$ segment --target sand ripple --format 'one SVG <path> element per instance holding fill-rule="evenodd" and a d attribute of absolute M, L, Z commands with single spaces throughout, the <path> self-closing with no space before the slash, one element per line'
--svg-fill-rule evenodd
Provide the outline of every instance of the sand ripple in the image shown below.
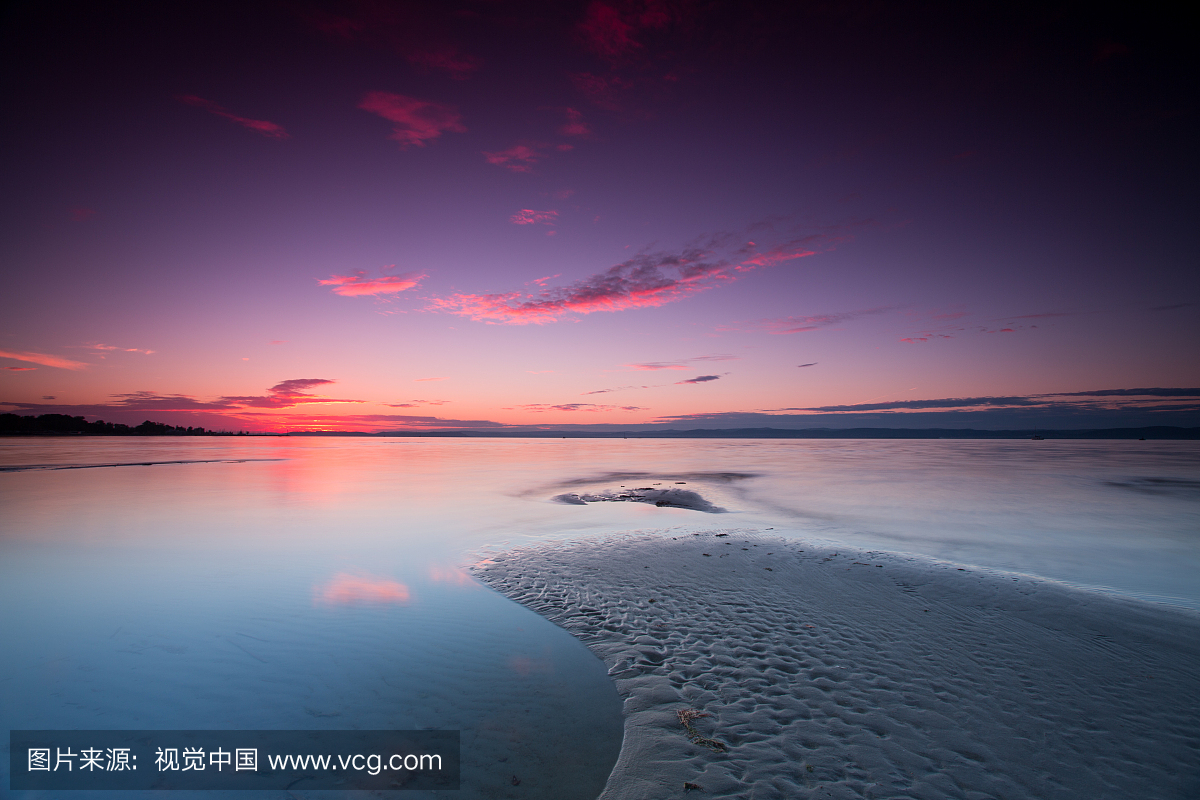
<path fill-rule="evenodd" d="M 626 724 L 623 751 L 602 797 L 606 800 L 683 797 L 688 783 L 690 797 L 795 798 L 1190 798 L 1199 796 L 1200 616 L 1064 587 L 1053 582 L 875 553 L 827 551 L 742 530 L 699 534 L 643 534 L 579 543 L 542 545 L 504 554 L 476 571 L 482 580 L 574 633 L 604 660 L 625 702 Z M 679 711 L 686 712 L 694 737 L 681 725 Z"/>

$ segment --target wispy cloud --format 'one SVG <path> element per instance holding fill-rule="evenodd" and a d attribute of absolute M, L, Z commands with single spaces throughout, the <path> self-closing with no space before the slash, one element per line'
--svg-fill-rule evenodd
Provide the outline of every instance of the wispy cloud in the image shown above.
<path fill-rule="evenodd" d="M 113 352 L 125 352 L 138 353 L 147 355 L 156 354 L 154 350 L 134 348 L 125 348 L 117 346 L 113 346 L 100 343 L 85 345 L 86 348 L 100 353 Z"/>
<path fill-rule="evenodd" d="M 405 54 L 406 60 L 416 66 L 443 72 L 457 80 L 463 80 L 471 76 L 481 65 L 481 60 L 453 45 L 414 47 Z"/>
<path fill-rule="evenodd" d="M 1135 396 L 1148 397 L 1171 397 L 1175 398 L 1190 397 L 1200 397 L 1200 388 L 1171 388 L 1153 387 L 1150 388 L 1115 389 L 1074 392 L 1040 395 L 1034 395 L 1038 397 L 1131 397 Z"/>
<path fill-rule="evenodd" d="M 0 358 L 5 358 L 52 367 L 63 369 L 76 370 L 85 368 L 89 365 L 84 363 L 51 355 L 32 352 L 20 352 L 0 350 Z"/>
<path fill-rule="evenodd" d="M 994 397 L 953 398 L 920 400 L 905 400 L 876 403 L 867 403 L 800 408 L 781 408 L 774 411 L 800 411 L 829 413 L 875 411 L 882 410 L 909 410 L 978 407 L 1003 407 L 1039 405 L 1040 401 L 1028 397 L 1012 396 L 998 396 Z"/>
<path fill-rule="evenodd" d="M 721 375 L 705 375 L 676 382 L 677 384 L 695 384 L 713 381 L 720 379 Z"/>
<path fill-rule="evenodd" d="M 301 15 L 310 25 L 333 38 L 346 42 L 360 41 L 389 49 L 399 54 L 409 63 L 423 71 L 437 70 L 456 80 L 463 80 L 471 76 L 483 63 L 454 42 L 455 22 L 461 22 L 450 7 L 433 4 L 378 2 L 357 2 L 340 9 L 345 13 L 334 13 L 318 9 L 314 6 L 305 7 Z"/>
<path fill-rule="evenodd" d="M 632 82 L 617 75 L 599 75 L 588 72 L 582 72 L 569 75 L 576 90 L 597 107 L 611 111 L 620 111 L 622 107 L 622 95 L 633 86 Z"/>
<path fill-rule="evenodd" d="M 820 362 L 812 362 L 810 363 L 802 364 L 797 366 L 801 368 L 814 366 L 818 364 Z"/>
<path fill-rule="evenodd" d="M 306 415 L 297 418 L 294 426 L 317 430 L 351 430 L 367 428 L 379 431 L 398 430 L 458 430 L 507 428 L 507 424 L 488 420 L 463 420 L 426 416 L 387 414 L 356 414 L 352 415 L 329 415 L 317 417 Z"/>
<path fill-rule="evenodd" d="M 720 362 L 740 359 L 740 356 L 728 354 L 716 354 L 688 358 L 675 361 L 645 362 L 622 365 L 627 368 L 640 371 L 682 370 L 691 368 L 687 365 L 697 362 Z"/>
<path fill-rule="evenodd" d="M 1143 405 L 1150 402 L 1159 403 L 1164 399 L 1177 399 L 1183 401 L 1200 396 L 1200 388 L 1156 388 L 1115 389 L 1008 396 L 993 396 L 890 401 L 813 407 L 797 407 L 772 409 L 773 412 L 853 413 L 876 411 L 916 411 L 930 409 L 954 409 L 1040 407 L 1052 405 L 1070 405 L 1079 407 L 1080 401 L 1065 398 L 1122 398 L 1122 400 L 1109 401 L 1108 405 Z"/>
<path fill-rule="evenodd" d="M 297 430 L 457 430 L 505 428 L 507 424 L 489 420 L 473 419 L 467 420 L 425 416 L 393 414 L 313 414 L 314 405 L 331 403 L 359 404 L 366 401 L 315 396 L 310 390 L 334 382 L 327 379 L 292 379 L 275 385 L 262 396 L 225 396 L 209 402 L 181 394 L 161 394 L 151 391 L 139 391 L 111 395 L 111 402 L 91 404 L 65 404 L 0 401 L 0 405 L 15 411 L 35 414 L 56 413 L 78 416 L 96 417 L 135 424 L 148 417 L 159 421 L 199 419 L 203 426 L 249 427 L 258 430 L 287 428 Z M 441 405 L 448 401 L 413 401 L 429 405 Z M 54 396 L 45 396 L 43 400 L 54 400 Z"/>
<path fill-rule="evenodd" d="M 31 411 L 37 413 L 59 413 L 71 415 L 108 415 L 113 412 L 130 411 L 224 411 L 235 407 L 226 403 L 201 401 L 186 395 L 162 395 L 155 392 L 145 390 L 112 395 L 113 401 L 106 403 L 84 404 L 54 404 L 8 401 L 0 401 L 0 405 L 10 406 L 23 411 Z"/>
<path fill-rule="evenodd" d="M 960 323 L 962 319 L 971 316 L 970 312 L 961 310 L 945 311 L 920 311 L 911 309 L 906 312 L 909 324 L 919 329 L 910 335 L 899 339 L 899 341 L 911 344 L 925 343 L 941 339 L 951 339 L 968 330 L 987 331 L 985 327 L 976 325 L 969 327 Z"/>
<path fill-rule="evenodd" d="M 339 399 L 311 395 L 308 390 L 336 382 L 329 379 L 287 379 L 268 389 L 264 396 L 223 396 L 214 401 L 202 401 L 188 395 L 178 394 L 165 394 L 144 390 L 112 395 L 112 402 L 86 405 L 56 406 L 34 403 L 0 402 L 0 405 L 15 406 L 24 410 L 35 410 L 41 413 L 62 413 L 82 415 L 101 414 L 114 411 L 231 411 L 256 408 L 281 409 L 305 405 L 333 403 L 363 403 L 363 400 Z"/>
<path fill-rule="evenodd" d="M 559 212 L 555 210 L 540 211 L 531 209 L 523 209 L 509 219 L 513 224 L 522 225 L 540 224 L 547 225 L 554 225 L 557 220 Z"/>
<path fill-rule="evenodd" d="M 461 122 L 461 115 L 451 106 L 387 92 L 373 91 L 365 95 L 358 107 L 363 110 L 376 114 L 393 123 L 393 131 L 389 138 L 398 142 L 403 150 L 412 145 L 424 146 L 426 141 L 438 138 L 444 131 L 464 133 L 467 129 Z"/>
<path fill-rule="evenodd" d="M 598 55 L 615 64 L 644 50 L 646 46 L 637 39 L 641 31 L 662 29 L 673 21 L 673 8 L 666 3 L 657 2 L 637 3 L 611 3 L 594 0 L 588 6 L 584 19 L 578 24 L 577 29 L 587 47 Z"/>
<path fill-rule="evenodd" d="M 420 272 L 412 272 L 376 278 L 368 278 L 366 272 L 360 270 L 351 275 L 334 275 L 328 279 L 318 279 L 318 285 L 333 286 L 333 293 L 344 296 L 374 296 L 398 293 L 415 287 L 428 275 Z M 394 268 L 395 264 L 383 269 Z"/>
<path fill-rule="evenodd" d="M 411 408 L 430 405 L 437 406 L 444 405 L 450 402 L 449 400 L 414 400 L 404 403 L 384 403 L 383 405 L 394 408 Z"/>
<path fill-rule="evenodd" d="M 690 246 L 677 253 L 642 254 L 568 286 L 547 288 L 537 295 L 515 292 L 488 294 L 458 294 L 432 300 L 429 309 L 445 311 L 479 321 L 508 324 L 541 324 L 553 322 L 570 313 L 585 314 L 660 306 L 739 278 L 742 273 L 764 266 L 754 243 L 731 245 L 729 235 L 717 235 L 704 246 Z M 776 254 L 769 263 L 774 264 L 811 255 L 814 251 L 803 245 L 810 241 L 827 239 L 826 235 L 818 234 L 791 241 L 773 249 Z"/>
<path fill-rule="evenodd" d="M 485 151 L 483 154 L 488 163 L 506 168 L 514 172 L 531 172 L 534 164 L 543 157 L 543 149 L 540 145 L 529 143 L 519 143 L 505 150 L 491 152 Z"/>
<path fill-rule="evenodd" d="M 182 102 L 205 110 L 215 115 L 223 117 L 269 138 L 286 139 L 290 137 L 283 127 L 269 121 L 252 119 L 233 114 L 214 102 L 192 95 L 181 95 L 176 98 Z"/>
<path fill-rule="evenodd" d="M 680 370 L 684 370 L 689 368 L 685 363 L 679 362 L 648 362 L 644 363 L 629 364 L 624 365 L 634 370 L 643 371 Z"/>
<path fill-rule="evenodd" d="M 1030 314 L 1001 317 L 997 319 L 1007 320 L 1016 319 L 1033 319 L 1054 318 L 1074 316 L 1075 312 L 1048 312 L 1044 313 Z"/>
<path fill-rule="evenodd" d="M 35 371 L 38 369 L 35 367 L 24 367 L 11 366 L 3 368 L 10 371 Z"/>
<path fill-rule="evenodd" d="M 866 316 L 878 315 L 894 310 L 896 306 L 889 306 L 853 311 L 801 316 L 792 316 L 757 320 L 752 322 L 737 323 L 721 327 L 717 330 L 726 331 L 765 330 L 772 334 L 791 334 L 808 332 L 830 327 Z"/>
<path fill-rule="evenodd" d="M 954 427 L 1011 428 L 1048 427 L 1076 428 L 1081 426 L 1108 427 L 1155 425 L 1193 425 L 1200 408 L 1200 388 L 1136 388 L 1022 395 L 908 400 L 797 408 L 766 409 L 754 411 L 715 412 L 661 416 L 654 421 L 659 424 L 696 423 L 721 427 L 759 427 L 796 428 L 865 426 L 870 427 Z"/>
<path fill-rule="evenodd" d="M 607 411 L 633 411 L 646 410 L 639 407 L 582 403 L 569 403 L 565 404 L 527 404 L 515 407 L 517 409 L 536 412 L 557 411 L 571 412 L 576 411 L 600 412 Z"/>
<path fill-rule="evenodd" d="M 312 395 L 305 391 L 316 387 L 335 383 L 334 379 L 287 379 L 267 390 L 267 394 L 262 396 L 222 396 L 218 402 L 238 407 L 261 408 L 287 408 L 309 404 L 352 403 L 362 403 L 367 402 L 362 400 L 328 398 Z"/>
<path fill-rule="evenodd" d="M 585 396 L 629 390 L 638 389 L 659 388 L 654 386 L 640 385 L 642 386 L 625 386 L 599 390 L 597 390 L 581 393 Z"/>
<path fill-rule="evenodd" d="M 591 129 L 590 125 L 584 122 L 582 113 L 575 109 L 571 108 L 565 108 L 565 114 L 567 119 L 566 123 L 559 128 L 559 132 L 568 136 L 586 136 L 591 133 Z"/>

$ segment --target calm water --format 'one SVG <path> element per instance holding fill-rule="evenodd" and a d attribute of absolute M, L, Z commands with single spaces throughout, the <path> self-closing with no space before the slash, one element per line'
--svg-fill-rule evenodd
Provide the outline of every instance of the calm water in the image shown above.
<path fill-rule="evenodd" d="M 542 440 L 133 438 L 104 440 L 0 439 L 0 466 L 118 464 L 166 460 L 192 463 L 0 472 L 0 728 L 183 729 L 439 728 L 463 730 L 463 797 L 591 798 L 598 793 L 620 747 L 620 703 L 600 663 L 569 635 L 473 581 L 461 568 L 493 550 L 536 540 L 629 529 L 772 527 L 786 535 L 911 553 L 1033 574 L 1200 610 L 1200 445 L 1191 442 Z M 676 487 L 679 481 L 729 513 L 717 514 L 631 503 L 560 504 L 553 495 L 645 486 Z M 1 760 L 0 785 L 7 787 L 7 759 Z"/>

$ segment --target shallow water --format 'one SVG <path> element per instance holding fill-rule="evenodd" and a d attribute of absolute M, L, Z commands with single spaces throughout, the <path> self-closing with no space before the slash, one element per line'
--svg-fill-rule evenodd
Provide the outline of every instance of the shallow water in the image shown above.
<path fill-rule="evenodd" d="M 1060 441 L 373 439 L 300 438 L 0 439 L 0 468 L 38 467 L 0 473 L 0 606 L 0 728 L 333 729 L 433 728 L 463 730 L 463 797 L 595 797 L 616 756 L 621 734 L 620 703 L 601 663 L 568 634 L 479 584 L 460 569 L 488 552 L 530 541 L 632 529 L 748 527 L 867 548 L 896 550 L 1045 577 L 1200 609 L 1200 445 L 1192 442 Z M 610 497 L 647 489 L 693 491 L 724 514 L 638 502 L 554 503 L 555 496 Z"/>

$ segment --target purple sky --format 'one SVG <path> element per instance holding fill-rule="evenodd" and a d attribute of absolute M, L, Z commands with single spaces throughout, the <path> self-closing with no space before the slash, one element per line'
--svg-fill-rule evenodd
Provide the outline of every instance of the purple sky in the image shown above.
<path fill-rule="evenodd" d="M 1200 423 L 1200 273 L 1197 269 L 1196 51 L 1183 20 L 1166 7 L 1107 9 L 1091 4 L 832 3 L 760 4 L 709 2 L 362 2 L 337 3 L 17 4 L 4 12 L 6 194 L 0 233 L 0 411 L 79 414 L 131 424 L 148 419 L 229 429 L 442 429 L 517 427 L 1084 427 Z"/>

